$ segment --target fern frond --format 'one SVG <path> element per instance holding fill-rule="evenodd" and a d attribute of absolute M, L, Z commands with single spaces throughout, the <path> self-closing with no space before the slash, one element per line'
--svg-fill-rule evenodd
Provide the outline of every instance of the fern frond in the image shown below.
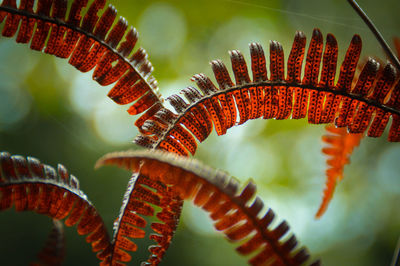
<path fill-rule="evenodd" d="M 37 159 L 30 157 L 26 159 L 21 156 L 12 156 L 5 151 L 0 154 L 0 210 L 8 209 L 14 205 L 17 211 L 33 211 L 37 213 L 46 215 L 54 219 L 60 220 L 65 219 L 65 225 L 70 226 L 77 225 L 77 230 L 80 235 L 88 235 L 85 240 L 91 244 L 93 252 L 98 252 L 98 257 L 102 260 L 101 252 L 108 249 L 110 243 L 108 233 L 101 217 L 87 197 L 80 189 L 78 179 L 68 173 L 64 166 L 59 165 L 57 171 L 53 168 L 47 165 L 42 164 Z"/>
<path fill-rule="evenodd" d="M 322 137 L 322 140 L 328 145 L 321 151 L 328 156 L 327 163 L 328 167 L 326 171 L 326 183 L 324 192 L 322 202 L 316 214 L 316 218 L 320 218 L 326 210 L 332 198 L 337 182 L 343 180 L 343 174 L 344 166 L 350 163 L 350 157 L 355 147 L 359 145 L 362 138 L 363 138 L 363 134 L 353 134 L 347 132 L 346 128 L 338 128 L 331 124 L 326 127 L 327 134 Z"/>
<path fill-rule="evenodd" d="M 85 14 L 81 14 L 83 9 L 87 6 L 89 0 L 74 0 L 68 10 L 68 0 L 21 0 L 18 7 L 16 0 L 4 0 L 0 7 L 0 24 L 5 20 L 2 35 L 6 37 L 12 37 L 16 35 L 16 42 L 30 44 L 30 48 L 63 58 L 69 58 L 69 63 L 82 72 L 86 72 L 94 68 L 93 79 L 103 86 L 117 82 L 107 95 L 117 103 L 125 105 L 137 101 L 129 108 L 128 112 L 133 115 L 143 112 L 161 101 L 156 81 L 152 74 L 153 67 L 147 59 L 146 51 L 140 48 L 132 52 L 139 36 L 134 28 L 128 28 L 128 22 L 121 16 L 113 26 L 117 13 L 116 9 L 111 5 L 104 9 L 106 0 L 94 0 Z"/>
<path fill-rule="evenodd" d="M 171 189 L 159 181 L 150 179 L 142 174 L 137 175 L 133 175 L 128 184 L 128 188 L 125 194 L 121 209 L 120 214 L 114 224 L 114 235 L 110 249 L 105 251 L 105 256 L 101 265 L 126 265 L 123 263 L 131 261 L 131 256 L 128 252 L 137 251 L 137 245 L 129 239 L 145 238 L 146 234 L 144 230 L 147 223 L 143 216 L 151 217 L 156 216 L 160 223 L 156 222 L 152 223 L 151 227 L 155 234 L 150 234 L 150 239 L 154 240 L 157 244 L 148 248 L 152 254 L 144 265 L 157 265 L 161 260 L 172 239 L 174 233 L 178 223 L 183 202 Z M 155 215 L 153 205 L 161 208 L 161 211 Z"/>
<path fill-rule="evenodd" d="M 269 227 L 275 216 L 274 212 L 270 208 L 265 215 L 261 216 L 260 213 L 264 205 L 260 198 L 255 197 L 256 186 L 250 181 L 241 191 L 237 181 L 224 172 L 217 171 L 194 160 L 161 151 L 129 151 L 113 153 L 106 155 L 97 162 L 96 166 L 107 165 L 115 165 L 148 177 L 152 180 L 160 181 L 175 191 L 183 199 L 192 200 L 195 205 L 210 213 L 211 219 L 215 221 L 214 225 L 216 229 L 223 232 L 229 240 L 240 244 L 236 251 L 243 255 L 250 255 L 249 263 L 253 265 L 300 265 L 310 257 L 305 248 L 294 250 L 297 245 L 297 238 L 293 235 L 282 241 L 283 236 L 288 235 L 289 225 L 284 221 L 274 228 Z"/>
<path fill-rule="evenodd" d="M 158 148 L 183 155 L 195 152 L 196 146 L 193 136 L 201 142 L 211 133 L 213 123 L 218 135 L 225 134 L 227 129 L 237 124 L 242 124 L 251 119 L 261 118 L 268 119 L 298 119 L 308 117 L 308 122 L 315 124 L 335 122 L 337 127 L 347 127 L 350 133 L 363 133 L 368 129 L 368 136 L 373 137 L 381 136 L 391 116 L 393 121 L 389 133 L 389 141 L 400 141 L 400 84 L 393 66 L 389 63 L 380 71 L 379 63 L 370 58 L 355 79 L 362 44 L 359 36 L 355 35 L 352 39 L 340 69 L 337 82 L 335 82 L 338 49 L 335 37 L 331 33 L 327 35 L 325 47 L 323 50 L 323 38 L 321 32 L 315 29 L 307 52 L 303 76 L 302 69 L 306 43 L 305 34 L 297 31 L 285 70 L 283 48 L 279 43 L 274 41 L 270 43 L 270 74 L 268 78 L 265 56 L 261 45 L 254 43 L 250 44 L 252 79 L 251 81 L 246 63 L 242 54 L 235 50 L 230 53 L 235 82 L 231 80 L 227 69 L 221 61 L 216 60 L 211 63 L 219 89 L 214 85 L 210 79 L 203 74 L 194 75 L 193 79 L 200 90 L 190 87 L 181 91 L 187 101 L 177 95 L 173 95 L 168 98 L 176 113 L 164 108 L 159 110 L 142 125 L 141 130 L 142 134 L 136 137 L 135 142 L 147 148 Z"/>
<path fill-rule="evenodd" d="M 40 262 L 29 264 L 32 266 L 61 266 L 65 256 L 65 241 L 63 223 L 59 220 L 53 219 L 53 224 L 52 229 L 49 235 L 44 247 L 38 255 Z"/>

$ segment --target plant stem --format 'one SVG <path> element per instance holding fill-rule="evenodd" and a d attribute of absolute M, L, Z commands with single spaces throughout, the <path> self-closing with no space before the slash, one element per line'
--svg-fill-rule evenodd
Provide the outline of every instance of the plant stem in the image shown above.
<path fill-rule="evenodd" d="M 395 56 L 391 49 L 386 42 L 381 34 L 371 20 L 362 9 L 355 0 L 348 0 L 349 3 L 367 25 L 374 35 L 379 42 L 384 51 L 389 58 L 393 65 L 394 64 L 396 68 L 400 71 L 400 63 L 399 59 Z"/>

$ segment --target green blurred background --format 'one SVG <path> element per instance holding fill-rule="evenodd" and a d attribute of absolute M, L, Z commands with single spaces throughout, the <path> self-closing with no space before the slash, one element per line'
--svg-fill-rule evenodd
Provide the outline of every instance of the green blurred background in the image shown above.
<path fill-rule="evenodd" d="M 218 137 L 213 133 L 199 148 L 195 157 L 212 166 L 227 171 L 244 182 L 252 177 L 258 185 L 258 195 L 279 215 L 274 225 L 285 218 L 302 244 L 306 245 L 314 258 L 321 258 L 324 265 L 389 265 L 400 231 L 400 181 L 400 144 L 387 143 L 386 136 L 378 139 L 365 138 L 355 152 L 326 214 L 319 221 L 313 218 L 320 202 L 324 183 L 325 157 L 321 154 L 323 126 L 308 125 L 306 120 L 256 120 L 232 129 L 224 136 Z M 133 125 L 135 118 L 126 113 L 127 106 L 118 106 L 105 96 L 111 87 L 101 87 L 91 79 L 91 73 L 81 73 L 61 59 L 29 50 L 26 45 L 17 45 L 14 40 L 0 37 L 0 149 L 15 154 L 37 157 L 43 162 L 53 166 L 61 163 L 80 180 L 81 187 L 103 216 L 111 234 L 112 224 L 118 213 L 130 173 L 114 168 L 103 168 L 94 172 L 93 167 L 97 159 L 107 152 L 140 148 L 130 142 L 138 132 Z M 383 55 L 377 42 L 346 1 L 326 0 L 238 1 L 234 0 L 192 1 L 150 1 L 117 0 L 109 2 L 140 32 L 139 45 L 146 49 L 155 68 L 154 75 L 158 79 L 161 92 L 165 97 L 191 84 L 190 77 L 199 71 L 212 76 L 208 61 L 220 58 L 229 66 L 228 50 L 241 49 L 249 62 L 248 43 L 255 41 L 262 43 L 267 54 L 269 40 L 278 40 L 283 44 L 287 57 L 296 30 L 303 30 L 309 38 L 314 27 L 320 28 L 324 34 L 333 33 L 338 39 L 341 61 L 346 47 L 354 33 L 360 33 L 364 43 L 363 56 L 373 55 L 383 59 Z M 187 203 L 175 238 L 161 265 L 245 265 L 246 260 L 235 253 L 233 244 L 229 243 L 218 233 L 213 230 L 210 219 L 200 210 Z M 0 212 L 0 245 L 1 265 L 26 265 L 33 260 L 43 244 L 51 227 L 50 219 L 33 213 L 17 213 L 13 210 Z M 359 1 L 390 43 L 393 36 L 400 36 L 400 2 L 396 0 L 385 0 L 378 3 L 374 0 Z M 66 228 L 67 254 L 65 265 L 97 265 L 97 260 L 82 236 L 78 236 L 74 228 Z M 145 239 L 137 242 L 140 247 L 131 264 L 136 265 L 148 256 L 147 248 L 152 242 Z"/>

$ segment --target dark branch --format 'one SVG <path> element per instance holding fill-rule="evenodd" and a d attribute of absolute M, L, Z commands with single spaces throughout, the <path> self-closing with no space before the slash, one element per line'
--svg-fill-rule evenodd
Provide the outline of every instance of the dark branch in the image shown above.
<path fill-rule="evenodd" d="M 398 58 L 396 57 L 391 49 L 384 39 L 380 32 L 379 31 L 371 20 L 358 4 L 355 0 L 348 0 L 349 3 L 367 25 L 374 35 L 379 42 L 384 51 L 389 58 L 391 62 L 395 65 L 398 70 L 400 71 L 400 62 Z"/>

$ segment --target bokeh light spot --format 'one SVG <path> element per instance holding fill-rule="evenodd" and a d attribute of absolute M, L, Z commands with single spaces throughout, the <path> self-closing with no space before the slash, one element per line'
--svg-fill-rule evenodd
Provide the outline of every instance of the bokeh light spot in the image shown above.
<path fill-rule="evenodd" d="M 143 45 L 153 57 L 171 57 L 171 58 L 179 52 L 184 42 L 186 35 L 186 22 L 183 13 L 175 7 L 166 3 L 157 3 L 148 7 L 143 13 L 139 22 L 139 29 L 141 33 Z"/>
<path fill-rule="evenodd" d="M 218 233 L 215 229 L 212 222 L 211 218 L 210 218 L 208 213 L 201 209 L 197 207 L 196 207 L 189 203 L 184 205 L 184 211 L 185 215 L 182 216 L 183 218 L 184 223 L 188 226 L 189 229 L 198 234 L 205 235 L 214 235 Z"/>
<path fill-rule="evenodd" d="M 134 126 L 134 119 L 125 112 L 124 113 L 125 106 L 118 106 L 108 100 L 103 100 L 105 101 L 99 103 L 96 107 L 94 115 L 94 124 L 97 134 L 105 141 L 112 144 L 126 144 L 132 141 L 137 132 Z"/>
<path fill-rule="evenodd" d="M 398 162 L 398 158 L 400 157 L 400 147 L 396 145 L 397 146 L 392 146 L 388 149 L 384 151 L 384 152 L 380 158 L 377 165 L 375 177 L 379 179 L 379 183 L 386 191 L 394 194 L 398 194 L 398 192 L 400 185 L 400 180 L 399 176 L 400 170 L 400 166 Z"/>
<path fill-rule="evenodd" d="M 70 100 L 72 105 L 77 112 L 81 115 L 85 117 L 90 117 L 98 104 L 102 102 L 106 99 L 106 91 L 104 87 L 102 87 L 92 80 L 91 75 L 85 74 L 80 74 L 74 79 L 73 79 L 70 92 Z"/>
<path fill-rule="evenodd" d="M 30 109 L 32 100 L 29 94 L 24 90 L 20 89 L 17 85 L 10 82 L 5 82 L 5 78 L 2 78 L 0 74 L 2 82 L 0 85 L 0 131 L 8 128 L 14 125 L 23 120 L 23 119 L 28 113 Z"/>

